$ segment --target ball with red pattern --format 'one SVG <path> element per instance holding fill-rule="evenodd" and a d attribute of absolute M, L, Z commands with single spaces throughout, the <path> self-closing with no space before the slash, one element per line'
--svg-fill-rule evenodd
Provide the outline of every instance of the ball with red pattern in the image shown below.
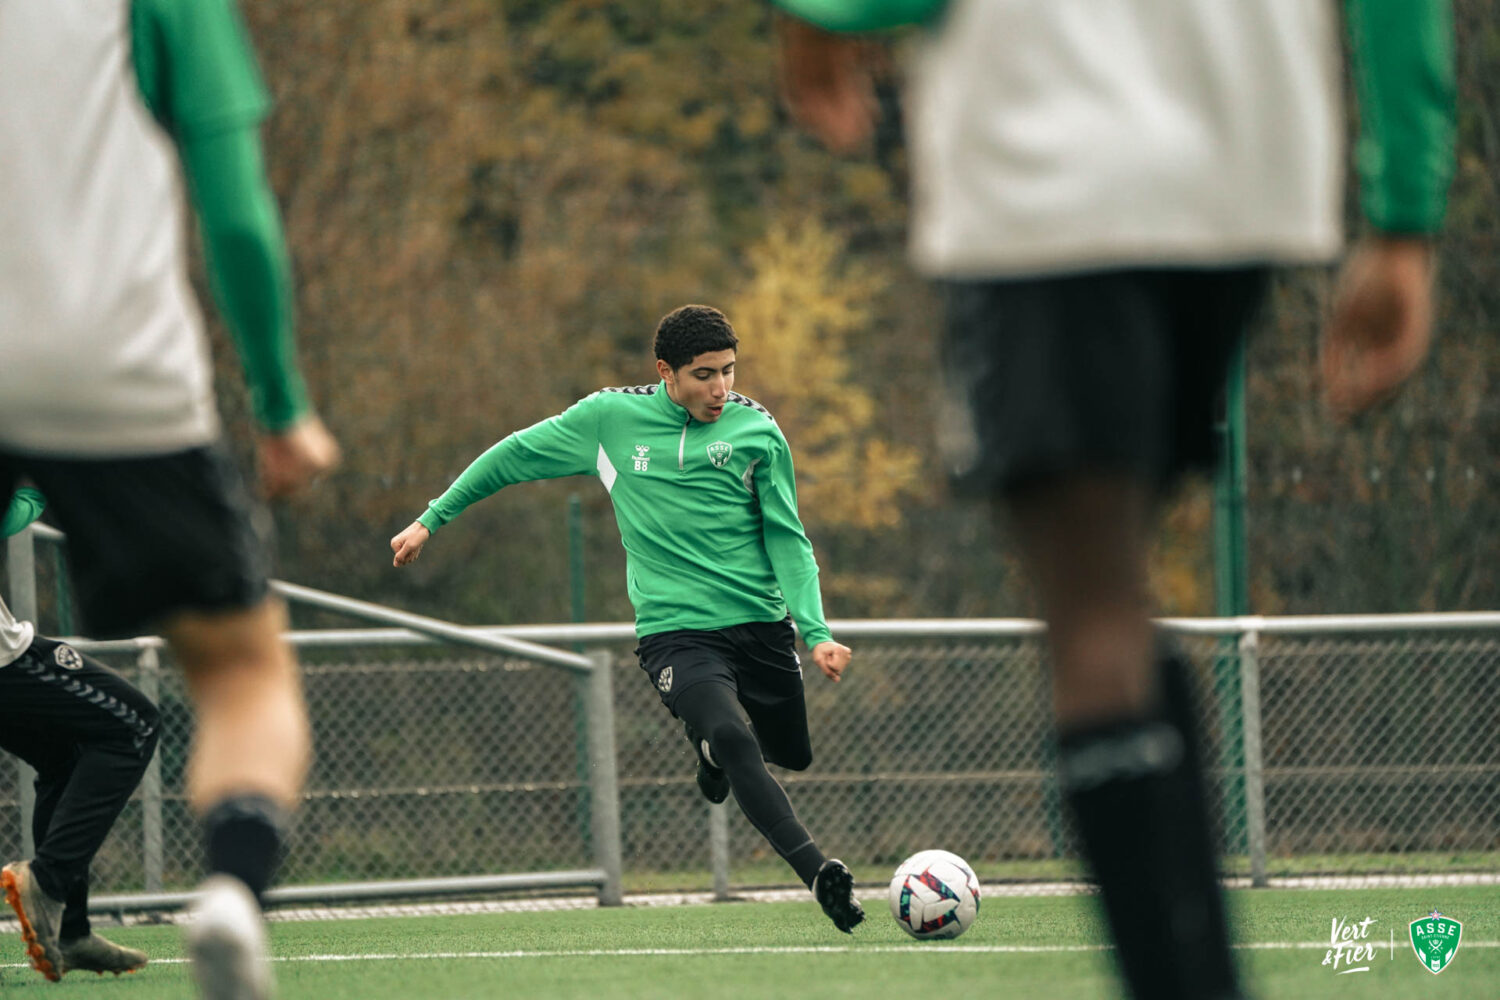
<path fill-rule="evenodd" d="M 898 924 L 914 938 L 924 940 L 956 938 L 970 927 L 977 916 L 980 900 L 980 885 L 972 868 L 959 856 L 943 850 L 926 850 L 913 855 L 898 867 L 890 885 L 889 896 L 892 914 Z"/>

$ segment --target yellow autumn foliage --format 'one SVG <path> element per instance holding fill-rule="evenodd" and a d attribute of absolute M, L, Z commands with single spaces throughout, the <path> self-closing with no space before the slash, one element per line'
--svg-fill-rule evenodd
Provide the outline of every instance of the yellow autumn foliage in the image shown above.
<path fill-rule="evenodd" d="M 902 502 L 916 493 L 920 460 L 915 450 L 884 440 L 875 421 L 881 405 L 875 389 L 856 379 L 854 364 L 874 318 L 868 304 L 884 280 L 880 270 L 847 261 L 843 239 L 811 219 L 796 224 L 774 223 L 746 254 L 750 274 L 741 291 L 728 302 L 728 314 L 742 336 L 740 387 L 769 406 L 792 443 L 804 520 L 825 526 L 871 529 L 899 524 Z"/>

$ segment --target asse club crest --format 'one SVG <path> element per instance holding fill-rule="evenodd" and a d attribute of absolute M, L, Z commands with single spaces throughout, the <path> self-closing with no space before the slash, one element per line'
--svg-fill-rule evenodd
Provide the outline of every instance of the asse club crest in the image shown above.
<path fill-rule="evenodd" d="M 733 449 L 730 443 L 722 441 L 717 441 L 707 446 L 707 453 L 713 466 L 717 468 L 723 468 L 729 460 Z"/>
<path fill-rule="evenodd" d="M 1433 910 L 1428 916 L 1410 923 L 1409 928 L 1412 945 L 1422 966 L 1434 974 L 1439 974 L 1451 963 L 1460 945 L 1462 923 Z"/>

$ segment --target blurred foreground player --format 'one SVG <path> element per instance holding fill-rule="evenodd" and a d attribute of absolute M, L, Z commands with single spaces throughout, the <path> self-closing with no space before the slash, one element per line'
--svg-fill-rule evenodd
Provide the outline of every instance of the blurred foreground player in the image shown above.
<path fill-rule="evenodd" d="M 732 791 L 747 818 L 807 885 L 836 927 L 847 933 L 864 919 L 847 865 L 824 855 L 795 813 L 785 792 L 765 766 L 765 760 L 798 771 L 810 766 L 812 754 L 793 619 L 824 676 L 839 682 L 852 651 L 833 639 L 823 616 L 817 564 L 798 513 L 791 449 L 767 409 L 733 390 L 738 339 L 724 314 L 708 306 L 686 305 L 663 317 L 654 338 L 658 384 L 600 390 L 551 418 L 510 435 L 480 456 L 424 514 L 390 541 L 398 568 L 416 559 L 432 533 L 478 501 L 515 482 L 596 473 L 609 493 L 627 556 L 629 597 L 635 610 L 639 662 L 673 716 L 682 719 L 698 758 L 698 784 L 705 797 L 718 804 Z"/>
<path fill-rule="evenodd" d="M 1271 265 L 1330 260 L 1340 249 L 1343 162 L 1336 7 L 1311 0 L 1184 0 L 1166 5 L 1150 0 L 780 0 L 783 7 L 822 27 L 846 32 L 925 20 L 907 105 L 913 179 L 912 253 L 918 268 L 942 282 L 948 303 L 946 358 L 955 405 L 943 428 L 956 484 L 990 498 L 1011 520 L 1049 627 L 1061 781 L 1103 896 L 1126 982 L 1140 1000 L 1221 1000 L 1242 996 L 1230 952 L 1200 765 L 1187 666 L 1152 634 L 1146 564 L 1156 509 L 1180 476 L 1213 461 L 1215 405 L 1231 355 L 1262 301 Z M 1452 28 L 1447 0 L 1348 0 L 1362 112 L 1358 160 L 1363 210 L 1373 230 L 1350 256 L 1324 337 L 1322 357 L 1328 403 L 1342 416 L 1381 400 L 1422 362 L 1430 338 L 1432 253 L 1428 238 L 1440 228 L 1453 162 Z M 782 24 L 784 86 L 793 114 L 834 148 L 857 148 L 870 133 L 873 100 L 858 41 L 794 19 Z"/>
<path fill-rule="evenodd" d="M 0 6 L 0 346 L 0 495 L 24 475 L 41 488 L 66 534 L 73 579 L 88 632 L 100 636 L 162 633 L 183 670 L 198 719 L 187 787 L 190 803 L 204 822 L 209 869 L 187 935 L 196 978 L 209 998 L 261 998 L 273 990 L 258 902 L 278 860 L 286 818 L 298 799 L 309 753 L 308 729 L 296 661 L 280 636 L 287 616 L 267 588 L 267 517 L 246 490 L 222 443 L 204 327 L 188 281 L 184 179 L 201 225 L 216 299 L 243 361 L 257 421 L 260 476 L 271 497 L 293 492 L 336 461 L 337 447 L 309 406 L 294 358 L 289 269 L 278 216 L 264 173 L 257 127 L 269 104 L 232 0 L 16 0 Z M 6 894 L 19 902 L 33 964 L 52 979 L 66 967 L 57 921 L 67 888 L 25 864 L 6 866 Z"/>
<path fill-rule="evenodd" d="M 23 920 L 33 924 L 32 934 L 57 935 L 62 963 L 54 972 L 85 971 L 122 974 L 145 966 L 147 955 L 93 933 L 88 915 L 89 866 L 149 764 L 159 737 L 157 707 L 143 694 L 108 667 L 64 643 L 37 635 L 31 622 L 18 621 L 0 599 L 0 701 L 5 713 L 0 729 L 0 748 L 25 760 L 36 772 L 36 794 L 32 825 L 36 857 L 8 866 L 15 877 L 6 881 L 5 898 Z M 21 531 L 41 514 L 46 502 L 37 490 L 19 489 L 0 519 L 0 539 Z M 20 898 L 20 887 L 29 884 L 41 891 L 28 904 Z"/>

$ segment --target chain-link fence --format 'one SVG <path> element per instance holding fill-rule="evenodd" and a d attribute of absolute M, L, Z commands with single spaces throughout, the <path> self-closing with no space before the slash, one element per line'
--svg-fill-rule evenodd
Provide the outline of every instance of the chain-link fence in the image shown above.
<path fill-rule="evenodd" d="M 1500 616 L 1470 616 L 1465 631 L 1391 630 L 1391 618 L 1319 634 L 1279 634 L 1272 618 L 1252 641 L 1204 633 L 1213 623 L 1186 623 L 1178 641 L 1199 674 L 1201 715 L 1225 833 L 1225 868 L 1237 875 L 1341 875 L 1372 884 L 1387 878 L 1495 871 L 1500 855 Z M 587 868 L 593 857 L 582 682 L 556 668 L 432 644 L 351 644 L 302 649 L 318 754 L 282 881 L 300 884 Z M 835 686 L 810 672 L 807 699 L 816 759 L 803 773 L 779 772 L 801 817 L 826 851 L 848 860 L 861 880 L 878 881 L 910 851 L 937 846 L 964 854 L 986 879 L 1039 883 L 1079 877 L 1076 849 L 1052 776 L 1042 640 L 1028 623 L 956 623 L 947 630 L 913 623 L 866 623 L 843 630 L 858 656 L 844 683 Z M 621 839 L 626 889 L 709 888 L 711 810 L 695 789 L 692 752 L 630 654 L 628 637 L 603 642 L 612 655 Z M 170 665 L 106 655 L 106 660 L 159 697 L 164 719 L 158 771 L 132 801 L 94 868 L 100 890 L 185 889 L 199 874 L 198 834 L 181 797 L 191 722 L 179 676 Z M 792 884 L 794 877 L 736 811 L 728 813 L 730 885 Z M 20 852 L 15 767 L 0 768 L 0 855 Z"/>

